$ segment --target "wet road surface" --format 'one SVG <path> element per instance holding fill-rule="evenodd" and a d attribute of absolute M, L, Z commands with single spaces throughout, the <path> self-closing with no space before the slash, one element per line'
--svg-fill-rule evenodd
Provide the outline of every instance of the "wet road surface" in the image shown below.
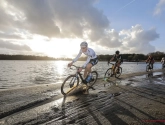
<path fill-rule="evenodd" d="M 95 87 L 96 90 L 90 90 L 88 95 L 85 95 L 80 91 L 65 97 L 59 92 L 60 84 L 56 86 L 52 84 L 25 88 L 21 89 L 21 88 L 10 90 L 6 90 L 0 91 L 0 125 L 23 125 L 21 124 L 30 125 L 36 124 L 59 125 L 65 125 L 69 124 L 80 125 L 116 125 L 139 124 L 165 124 L 165 74 L 161 70 L 156 72 L 142 73 L 138 73 L 134 74 L 124 75 L 119 79 L 112 78 L 111 80 L 105 81 L 99 79 Z"/>

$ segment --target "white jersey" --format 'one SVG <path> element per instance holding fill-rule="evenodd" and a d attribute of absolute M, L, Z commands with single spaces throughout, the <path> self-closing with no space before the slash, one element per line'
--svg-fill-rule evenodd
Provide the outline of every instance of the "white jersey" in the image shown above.
<path fill-rule="evenodd" d="M 82 53 L 83 53 L 88 56 L 87 60 L 83 66 L 81 67 L 85 68 L 88 63 L 89 63 L 91 59 L 93 59 L 97 58 L 97 56 L 93 49 L 89 48 L 88 47 L 86 52 L 82 52 L 81 48 L 79 52 L 79 53 L 75 59 L 74 58 L 73 62 L 76 62 L 80 57 Z"/>

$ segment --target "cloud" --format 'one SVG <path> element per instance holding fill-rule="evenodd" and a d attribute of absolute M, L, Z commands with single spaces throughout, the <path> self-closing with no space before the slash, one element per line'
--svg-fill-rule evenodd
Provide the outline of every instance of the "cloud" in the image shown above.
<path fill-rule="evenodd" d="M 113 29 L 108 31 L 107 30 L 107 35 L 102 38 L 99 42 L 100 45 L 106 47 L 107 48 L 111 48 L 120 47 L 122 44 L 120 41 L 119 33 L 117 32 Z"/>
<path fill-rule="evenodd" d="M 71 38 L 84 38 L 84 35 L 89 36 L 87 37 L 93 41 L 98 41 L 101 37 L 105 35 L 104 31 L 106 30 L 105 29 L 109 28 L 109 22 L 107 18 L 103 13 L 93 6 L 96 0 L 84 0 L 80 1 L 76 0 L 26 0 L 14 0 L 12 1 L 8 1 L 6 9 L 17 12 L 18 11 L 22 13 L 17 13 L 17 14 L 13 12 L 14 14 L 13 18 L 20 17 L 21 17 L 25 20 L 20 21 L 21 20 L 16 20 L 17 22 L 19 21 L 19 23 L 15 23 L 19 28 L 26 29 L 30 32 L 34 34 L 38 34 L 50 37 Z"/>
<path fill-rule="evenodd" d="M 128 52 L 131 53 L 129 52 L 140 53 L 146 53 L 155 51 L 155 47 L 151 45 L 151 42 L 158 38 L 159 38 L 159 34 L 157 33 L 155 28 L 152 28 L 148 30 L 144 30 L 141 25 L 138 24 L 134 26 L 133 25 L 131 29 L 119 31 L 121 32 L 119 33 L 122 39 L 121 38 L 122 45 L 122 49 L 124 52 Z"/>
<path fill-rule="evenodd" d="M 15 34 L 11 33 L 13 34 L 1 33 L 0 34 L 0 38 L 3 39 L 18 39 L 16 40 L 20 39 L 24 39 L 19 35 Z"/>
<path fill-rule="evenodd" d="M 162 14 L 163 11 L 165 11 L 165 0 L 160 0 L 158 4 L 156 6 L 154 11 L 154 15 L 158 15 Z"/>
<path fill-rule="evenodd" d="M 1 48 L 5 49 L 3 48 L 11 50 L 24 51 L 31 51 L 30 47 L 26 45 L 21 45 L 15 44 L 11 42 L 0 40 L 0 48 Z"/>
<path fill-rule="evenodd" d="M 110 29 L 110 22 L 101 10 L 98 10 L 94 5 L 97 0 L 11 0 L 1 0 L 0 3 L 0 39 L 0 48 L 6 48 L 9 50 L 31 51 L 30 47 L 26 45 L 20 45 L 19 39 L 20 39 L 24 42 L 28 41 L 28 40 L 39 44 L 47 39 L 49 42 L 55 38 L 64 39 L 83 39 L 95 44 L 95 46 L 99 46 L 99 51 L 106 52 L 112 52 L 111 50 L 119 49 L 124 52 L 128 52 L 130 53 L 135 52 L 140 53 L 138 52 L 146 53 L 155 50 L 155 47 L 151 45 L 151 42 L 160 37 L 158 33 L 157 33 L 155 27 L 148 30 L 144 30 L 141 25 L 137 25 L 133 26 L 129 29 L 124 29 L 118 32 L 114 29 Z M 162 13 L 164 4 L 164 0 L 160 0 L 160 1 L 157 5 L 156 9 L 160 8 Z M 15 43 L 9 42 L 14 39 Z M 42 50 L 42 47 L 39 48 Z M 15 44 L 18 42 L 19 44 Z M 110 51 L 107 49 L 111 49 Z"/>

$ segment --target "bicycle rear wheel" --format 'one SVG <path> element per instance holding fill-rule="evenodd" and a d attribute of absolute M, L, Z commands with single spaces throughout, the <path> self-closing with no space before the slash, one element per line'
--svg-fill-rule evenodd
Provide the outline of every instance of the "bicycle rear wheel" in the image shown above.
<path fill-rule="evenodd" d="M 122 68 L 120 67 L 115 69 L 116 70 L 115 73 L 115 77 L 117 78 L 121 75 L 122 71 Z"/>
<path fill-rule="evenodd" d="M 91 87 L 96 83 L 98 77 L 98 73 L 95 71 L 93 71 L 91 72 L 92 76 L 91 81 L 88 83 L 86 84 Z"/>
<path fill-rule="evenodd" d="M 76 75 L 71 75 L 67 77 L 62 84 L 61 89 L 61 93 L 64 95 L 68 94 L 70 92 L 76 87 L 78 86 L 79 82 L 79 77 L 76 77 Z"/>
<path fill-rule="evenodd" d="M 108 68 L 110 69 L 107 69 L 106 74 L 105 72 L 104 78 L 108 78 L 111 77 L 112 73 L 113 74 L 112 68 Z"/>

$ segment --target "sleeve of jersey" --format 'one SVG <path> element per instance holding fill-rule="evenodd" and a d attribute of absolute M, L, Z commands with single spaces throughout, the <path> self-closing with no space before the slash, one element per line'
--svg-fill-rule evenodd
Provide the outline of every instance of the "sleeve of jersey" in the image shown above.
<path fill-rule="evenodd" d="M 73 61 L 73 63 L 77 61 L 81 55 L 82 54 L 81 50 L 80 50 L 78 55 L 77 55 L 75 59 L 73 59 L 72 63 Z"/>
<path fill-rule="evenodd" d="M 91 58 L 92 57 L 88 56 L 87 60 L 83 66 L 82 66 L 84 69 L 89 62 Z"/>

